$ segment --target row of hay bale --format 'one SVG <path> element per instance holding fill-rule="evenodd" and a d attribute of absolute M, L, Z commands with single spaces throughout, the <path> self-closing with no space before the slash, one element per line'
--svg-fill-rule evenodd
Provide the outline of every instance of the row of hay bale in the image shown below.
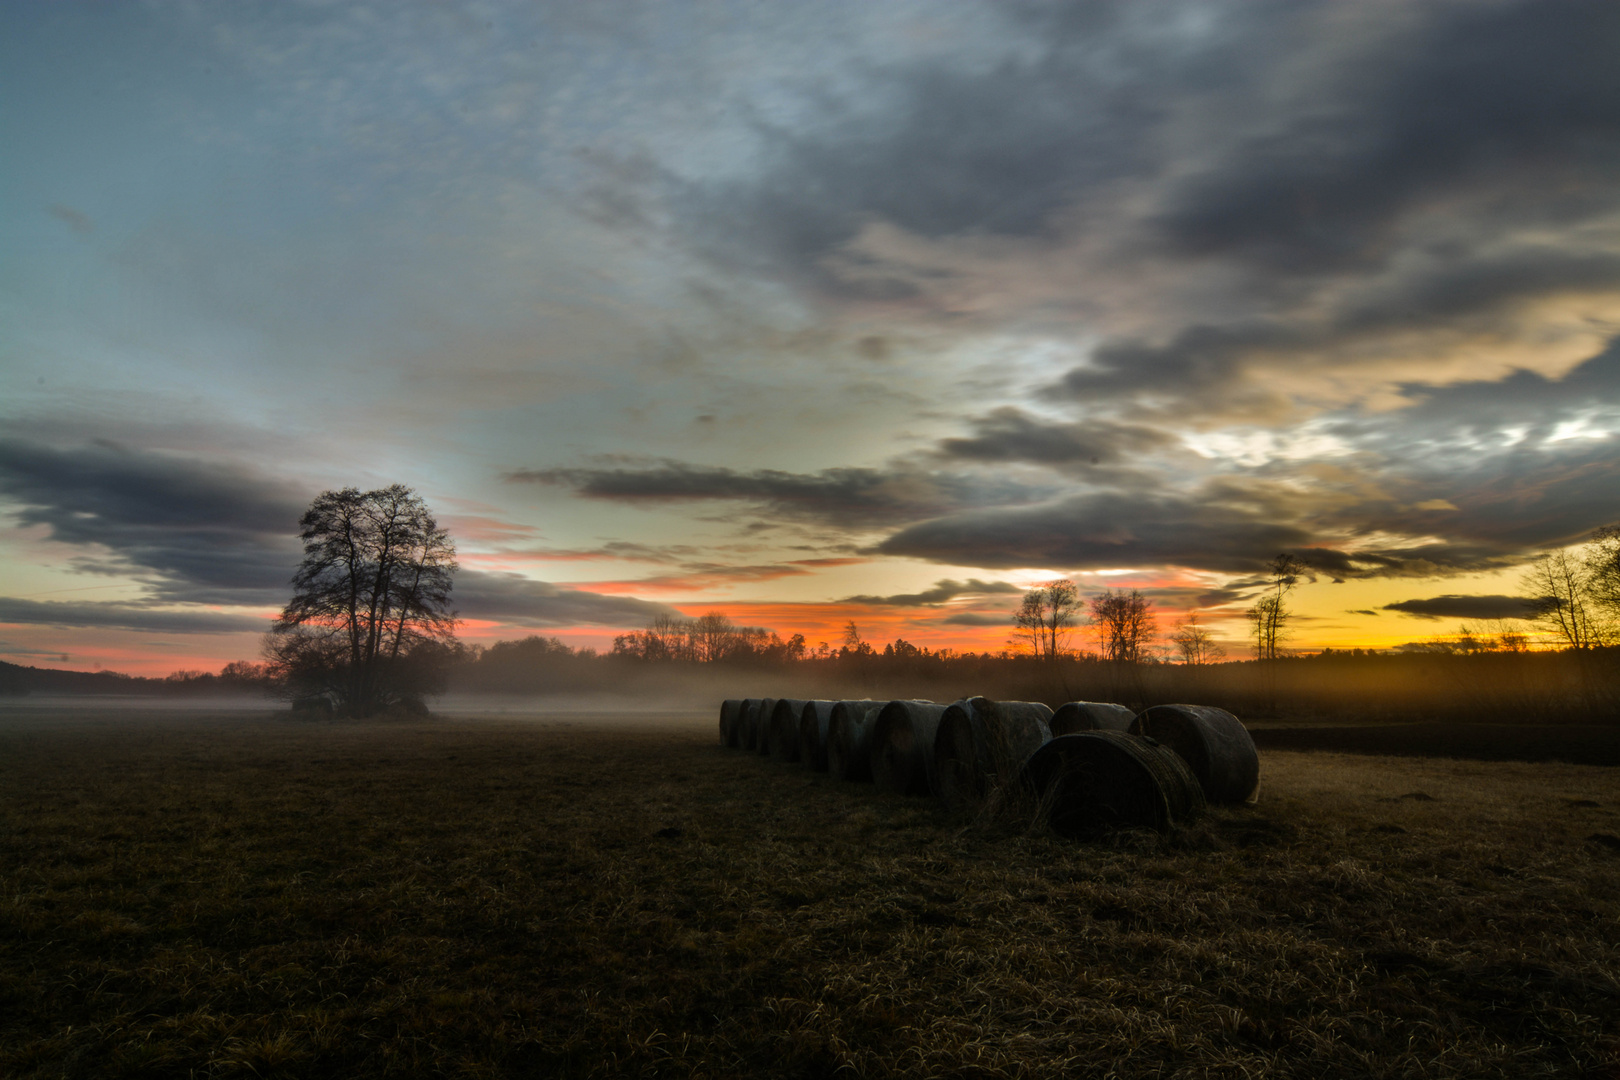
<path fill-rule="evenodd" d="M 1113 703 L 1070 702 L 1055 712 L 1042 703 L 997 701 L 975 696 L 947 704 L 918 700 L 727 699 L 721 706 L 719 725 L 721 744 L 824 770 L 840 780 L 874 782 L 882 789 L 906 795 L 931 795 L 954 807 L 976 807 L 1010 794 L 1033 799 L 1056 831 L 1081 837 L 1116 828 L 1148 826 L 1163 831 L 1197 817 L 1208 803 L 1254 802 L 1259 788 L 1259 757 L 1249 732 L 1233 714 L 1205 705 L 1160 705 L 1138 713 Z"/>

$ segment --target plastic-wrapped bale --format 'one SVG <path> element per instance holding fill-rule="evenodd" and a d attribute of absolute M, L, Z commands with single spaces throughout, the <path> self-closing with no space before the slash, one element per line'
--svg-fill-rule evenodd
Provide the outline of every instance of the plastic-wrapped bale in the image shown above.
<path fill-rule="evenodd" d="M 871 737 L 870 755 L 873 780 L 882 789 L 905 795 L 926 795 L 936 791 L 934 772 L 934 744 L 940 720 L 947 706 L 934 702 L 915 700 L 895 700 L 885 705 L 877 716 Z"/>
<path fill-rule="evenodd" d="M 940 799 L 950 806 L 976 806 L 983 802 L 993 786 L 1003 786 L 1014 780 L 1029 757 L 1052 736 L 1048 725 L 1053 715 L 1049 707 L 1039 702 L 997 702 L 979 696 L 947 705 L 940 719 L 934 743 L 935 786 Z"/>
<path fill-rule="evenodd" d="M 884 704 L 861 701 L 850 701 L 836 703 L 830 718 L 827 746 L 828 771 L 837 779 L 852 781 L 868 781 L 872 779 L 869 752 L 873 727 Z"/>
<path fill-rule="evenodd" d="M 1026 764 L 1023 775 L 1036 794 L 1044 817 L 1054 831 L 1070 837 L 1091 838 L 1119 828 L 1148 827 L 1162 832 L 1198 817 L 1206 806 L 1202 790 L 1184 761 L 1177 754 L 1153 740 L 1107 729 L 1056 736 L 1037 750 Z"/>
<path fill-rule="evenodd" d="M 743 699 L 727 699 L 722 704 L 719 717 L 719 738 L 723 746 L 734 748 L 738 746 L 739 733 L 738 728 L 741 711 L 744 703 Z"/>
<path fill-rule="evenodd" d="M 774 707 L 767 729 L 769 743 L 767 752 L 774 758 L 790 763 L 799 761 L 801 755 L 799 735 L 799 727 L 802 711 L 807 702 L 802 699 L 779 699 Z"/>
<path fill-rule="evenodd" d="M 1172 749 L 1184 759 L 1202 787 L 1206 799 L 1212 803 L 1251 803 L 1257 801 L 1260 782 L 1259 758 L 1253 739 L 1242 723 L 1229 712 L 1215 707 L 1188 705 L 1161 705 L 1149 708 L 1138 716 L 1130 729 L 1132 733 L 1150 737 Z"/>
<path fill-rule="evenodd" d="M 1054 736 L 1085 731 L 1102 730 L 1129 731 L 1136 715 L 1131 709 L 1121 704 L 1077 701 L 1064 704 L 1053 715 L 1050 726 Z"/>
<path fill-rule="evenodd" d="M 759 708 L 763 703 L 763 699 L 744 699 L 741 703 L 736 722 L 736 745 L 743 750 L 754 750 L 757 727 L 755 718 Z"/>
<path fill-rule="evenodd" d="M 841 702 L 830 700 L 806 700 L 800 715 L 799 735 L 800 745 L 800 759 L 814 771 L 829 772 L 828 757 L 828 746 L 831 721 L 833 710 Z M 869 700 L 859 701 L 844 702 L 864 709 L 880 706 L 882 702 Z"/>

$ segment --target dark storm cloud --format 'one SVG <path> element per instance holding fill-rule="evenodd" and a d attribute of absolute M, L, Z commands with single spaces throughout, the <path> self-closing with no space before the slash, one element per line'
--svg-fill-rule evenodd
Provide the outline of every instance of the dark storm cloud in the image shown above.
<path fill-rule="evenodd" d="M 584 626 L 626 627 L 643 625 L 659 615 L 679 616 L 679 612 L 667 605 L 631 597 L 600 594 L 528 579 L 518 575 L 463 570 L 456 577 L 453 599 L 460 617 L 537 628 Z"/>
<path fill-rule="evenodd" d="M 939 452 L 943 457 L 986 462 L 1029 462 L 1047 465 L 1087 465 L 1114 464 L 1124 460 L 1138 460 L 1143 454 L 1166 447 L 1176 441 L 1172 435 L 1154 428 L 1099 420 L 1060 424 L 1035 418 L 1016 408 L 1005 406 L 973 421 L 974 433 L 971 437 L 947 438 L 939 442 Z"/>
<path fill-rule="evenodd" d="M 943 579 L 937 582 L 933 588 L 917 593 L 886 596 L 858 595 L 847 597 L 837 602 L 877 606 L 889 606 L 912 607 L 938 605 L 959 596 L 1003 594 L 1020 594 L 1024 591 L 1017 586 L 1006 582 L 987 582 L 972 578 L 965 581 Z"/>
<path fill-rule="evenodd" d="M 301 553 L 295 531 L 308 498 L 250 468 L 99 443 L 68 449 L 17 439 L 0 439 L 0 493 L 12 506 L 10 514 L 20 525 L 46 525 L 50 539 L 87 548 L 85 568 L 132 574 L 150 584 L 154 598 L 171 601 L 238 604 L 281 602 Z"/>
<path fill-rule="evenodd" d="M 1477 619 L 1525 618 L 1535 614 L 1536 602 L 1528 598 L 1499 595 L 1465 595 L 1449 594 L 1430 598 L 1402 601 L 1385 605 L 1382 609 L 1425 619 L 1454 618 Z"/>
<path fill-rule="evenodd" d="M 1158 218 L 1171 242 L 1197 254 L 1239 253 L 1299 269 L 1380 259 L 1388 225 L 1419 205 L 1479 190 L 1500 192 L 1502 204 L 1492 209 L 1505 217 L 1565 218 L 1590 213 L 1594 195 L 1610 206 L 1620 117 L 1620 8 L 1606 0 L 1427 5 L 1409 33 L 1385 35 L 1359 57 L 1324 66 L 1320 82 L 1293 86 L 1293 94 L 1275 112 L 1259 115 L 1247 134 L 1226 147 L 1221 160 L 1183 183 Z M 1364 8 L 1367 19 L 1387 18 L 1380 9 Z"/>
<path fill-rule="evenodd" d="M 852 526 L 926 518 L 960 506 L 989 501 L 1012 502 L 1033 498 L 1032 493 L 1010 481 L 995 481 L 953 474 L 867 468 L 835 468 L 812 474 L 798 474 L 775 470 L 740 471 L 668 461 L 651 468 L 572 468 L 513 471 L 504 476 L 508 481 L 540 483 L 568 487 L 581 496 L 630 503 L 649 503 L 709 500 L 733 500 L 761 504 L 780 514 Z"/>
<path fill-rule="evenodd" d="M 192 610 L 168 610 L 138 603 L 100 602 L 44 602 L 0 596 L 0 623 L 42 625 L 77 628 L 89 627 L 147 632 L 209 634 L 268 630 L 270 623 L 267 618 Z"/>

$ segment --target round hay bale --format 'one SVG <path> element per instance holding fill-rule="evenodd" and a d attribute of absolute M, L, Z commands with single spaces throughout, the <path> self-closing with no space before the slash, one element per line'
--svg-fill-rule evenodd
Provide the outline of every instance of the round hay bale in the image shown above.
<path fill-rule="evenodd" d="M 806 701 L 802 699 L 779 699 L 774 707 L 767 729 L 769 741 L 768 752 L 772 757 L 785 762 L 796 762 L 800 760 L 799 724 Z"/>
<path fill-rule="evenodd" d="M 1149 708 L 1137 717 L 1130 729 L 1132 733 L 1150 737 L 1173 750 L 1183 758 L 1202 787 L 1206 799 L 1212 803 L 1241 803 L 1257 801 L 1260 781 L 1259 757 L 1254 742 L 1244 725 L 1232 714 L 1219 708 L 1190 705 L 1161 705 Z"/>
<path fill-rule="evenodd" d="M 980 696 L 947 705 L 940 719 L 934 742 L 935 789 L 942 801 L 953 806 L 975 806 L 983 802 L 993 786 L 1004 786 L 1015 780 L 1026 760 L 1052 736 L 1048 724 L 1053 712 L 1043 703 L 1021 702 L 997 702 Z"/>
<path fill-rule="evenodd" d="M 737 747 L 746 750 L 755 750 L 756 725 L 754 717 L 763 699 L 743 699 L 739 709 L 736 722 Z"/>
<path fill-rule="evenodd" d="M 978 806 L 988 793 L 990 752 L 981 709 L 988 699 L 976 697 L 951 703 L 941 716 L 935 739 L 935 767 L 939 797 L 948 807 Z"/>
<path fill-rule="evenodd" d="M 1050 726 L 1053 736 L 1095 730 L 1129 731 L 1136 714 L 1126 706 L 1110 703 L 1076 701 L 1064 704 L 1053 715 Z"/>
<path fill-rule="evenodd" d="M 906 795 L 925 795 L 937 790 L 934 775 L 934 744 L 940 720 L 946 708 L 944 704 L 915 700 L 890 701 L 879 712 L 870 738 L 871 772 L 875 783 L 882 789 Z"/>
<path fill-rule="evenodd" d="M 1162 832 L 1201 815 L 1205 802 L 1201 789 L 1184 762 L 1173 752 L 1149 739 L 1107 729 L 1056 736 L 1033 753 L 1022 774 L 1038 797 L 1042 815 L 1053 830 L 1065 836 L 1091 838 L 1116 829 L 1145 826 Z"/>
<path fill-rule="evenodd" d="M 763 756 L 770 753 L 770 732 L 771 720 L 778 699 L 762 698 L 760 704 L 754 715 L 754 742 L 752 748 L 755 752 Z"/>
<path fill-rule="evenodd" d="M 832 711 L 841 702 L 832 700 L 807 700 L 800 716 L 799 736 L 801 760 L 815 771 L 829 772 L 828 749 Z M 869 700 L 858 701 L 850 700 L 847 704 L 862 707 L 863 711 L 883 703 Z"/>
<path fill-rule="evenodd" d="M 884 704 L 861 701 L 838 702 L 831 713 L 827 747 L 828 771 L 839 780 L 871 781 L 870 755 L 871 735 L 878 714 Z"/>
<path fill-rule="evenodd" d="M 723 746 L 734 748 L 738 747 L 738 725 L 743 704 L 743 699 L 728 699 L 722 702 L 719 717 L 719 738 Z"/>

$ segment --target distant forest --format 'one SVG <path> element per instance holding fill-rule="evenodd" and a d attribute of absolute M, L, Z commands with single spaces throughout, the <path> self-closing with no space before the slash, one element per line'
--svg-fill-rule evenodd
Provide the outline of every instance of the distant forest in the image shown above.
<path fill-rule="evenodd" d="M 1186 663 L 1150 654 L 1129 662 L 1069 650 L 1050 656 L 1009 649 L 994 653 L 933 650 L 898 639 L 880 647 L 861 640 L 852 626 L 840 647 L 808 647 L 803 637 L 732 625 L 720 615 L 692 620 L 669 620 L 619 637 L 609 652 L 570 646 L 554 637 L 531 636 L 486 647 L 459 645 L 445 654 L 441 685 L 451 695 L 528 697 L 606 695 L 660 700 L 695 707 L 729 697 L 920 698 L 947 700 L 980 694 L 1004 700 L 1037 700 L 1055 706 L 1070 700 L 1116 701 L 1136 708 L 1175 701 L 1217 705 L 1248 719 L 1464 720 L 1510 722 L 1620 722 L 1620 647 L 1529 651 L 1520 640 L 1465 633 L 1400 651 L 1338 650 L 1268 660 Z M 236 661 L 217 673 L 178 671 L 165 678 L 50 670 L 0 663 L 0 693 L 162 697 L 277 696 L 262 664 Z"/>

